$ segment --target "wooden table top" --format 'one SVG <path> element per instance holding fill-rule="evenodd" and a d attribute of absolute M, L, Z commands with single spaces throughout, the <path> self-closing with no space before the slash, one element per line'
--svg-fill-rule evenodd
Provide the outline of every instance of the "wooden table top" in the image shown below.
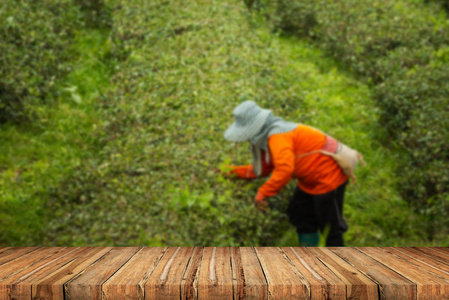
<path fill-rule="evenodd" d="M 365 248 L 335 247 L 196 247 L 78 247 L 0 247 L 0 299 L 221 299 L 449 299 L 449 248 L 426 247 L 394 248 L 369 247 Z"/>

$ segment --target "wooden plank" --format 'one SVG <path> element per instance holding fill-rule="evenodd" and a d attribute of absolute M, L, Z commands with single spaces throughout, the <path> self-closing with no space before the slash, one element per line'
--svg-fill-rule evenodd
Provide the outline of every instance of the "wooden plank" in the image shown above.
<path fill-rule="evenodd" d="M 346 284 L 326 267 L 320 260 L 305 247 L 284 247 L 286 248 L 281 248 L 288 257 L 304 277 L 306 281 L 310 283 L 311 295 L 311 299 L 346 299 Z"/>
<path fill-rule="evenodd" d="M 363 253 L 356 249 L 344 247 L 335 247 L 329 249 L 342 258 L 351 265 L 373 281 L 379 285 L 379 293 L 380 299 L 416 299 L 417 296 L 416 291 L 416 284 L 407 279 Z"/>
<path fill-rule="evenodd" d="M 81 273 L 64 285 L 65 289 L 65 299 L 102 299 L 102 294 L 101 285 L 112 275 L 122 267 L 139 249 L 138 247 L 125 247 L 121 248 L 114 248 L 99 259 L 95 264 L 91 265 Z"/>
<path fill-rule="evenodd" d="M 152 248 L 146 247 L 141 249 L 118 271 L 104 283 L 102 287 L 103 293 L 103 299 L 144 299 L 144 286 L 146 282 L 164 253 L 168 249 L 163 247 L 158 247 Z"/>
<path fill-rule="evenodd" d="M 407 249 L 395 248 L 382 248 L 387 252 L 392 254 L 406 261 L 411 264 L 430 271 L 437 276 L 446 279 L 448 279 L 447 283 L 449 283 L 449 267 L 445 264 L 439 262 L 425 257 L 426 256 L 419 255 L 417 256 L 412 253 L 407 253 Z"/>
<path fill-rule="evenodd" d="M 0 299 L 4 299 L 9 298 L 13 294 L 21 296 L 22 288 L 19 286 L 15 286 L 23 280 L 58 260 L 62 256 L 64 256 L 76 249 L 74 248 L 46 248 L 32 253 L 28 255 L 22 256 L 22 259 L 15 260 L 5 264 L 2 267 L 3 276 L 0 280 Z M 26 293 L 26 289 L 23 285 L 23 292 Z M 29 298 L 32 297 L 30 293 Z"/>
<path fill-rule="evenodd" d="M 420 252 L 424 255 L 426 255 L 433 258 L 434 259 L 446 264 L 449 264 L 449 252 L 447 255 L 443 252 L 442 252 L 435 250 L 430 249 L 432 248 L 422 247 L 412 247 L 414 248 L 409 248 Z"/>
<path fill-rule="evenodd" d="M 307 248 L 334 273 L 347 285 L 347 299 L 379 299 L 378 289 L 377 284 L 356 269 L 334 253 L 326 248 L 311 247 Z"/>
<path fill-rule="evenodd" d="M 71 247 L 63 251 L 59 252 L 43 261 L 41 266 L 32 270 L 31 269 L 27 269 L 17 274 L 12 277 L 8 278 L 8 280 L 10 287 L 9 294 L 11 299 L 22 300 L 28 299 L 28 300 L 32 298 L 32 284 L 55 270 L 56 270 L 63 266 L 77 257 L 84 251 L 86 251 L 81 248 Z"/>
<path fill-rule="evenodd" d="M 415 263 L 411 263 L 409 259 L 404 258 L 394 253 L 386 248 L 376 248 L 360 248 L 359 250 L 365 253 L 383 264 L 387 266 L 416 284 L 417 286 L 417 299 L 445 299 L 449 297 L 449 279 L 443 278 L 432 270 L 423 267 L 419 264 Z"/>
<path fill-rule="evenodd" d="M 89 266 L 94 263 L 112 249 L 112 247 L 97 247 L 93 248 L 82 248 L 83 252 L 76 258 L 60 268 L 52 272 L 38 280 L 32 283 L 32 299 L 64 299 L 64 294 L 63 285 L 67 282 L 81 273 Z"/>
<path fill-rule="evenodd" d="M 293 264 L 280 248 L 264 247 L 257 247 L 255 249 L 266 278 L 268 286 L 268 295 L 269 299 L 273 298 L 278 299 L 310 299 L 310 285 L 299 272 Z"/>
<path fill-rule="evenodd" d="M 233 299 L 233 281 L 230 256 L 230 249 L 227 247 L 206 247 L 203 251 L 203 256 L 198 274 L 197 286 L 199 299 Z"/>
<path fill-rule="evenodd" d="M 60 247 L 46 248 L 29 247 L 25 248 L 4 247 L 0 249 L 0 260 L 5 259 L 0 268 L 0 299 L 101 299 L 241 299 L 352 299 L 449 299 L 449 250 L 445 248 L 417 248 L 413 247 L 377 248 L 305 248 L 301 247 L 267 248 L 239 248 L 235 247 L 203 248 L 64 248 Z M 64 296 L 64 283 L 67 292 Z"/>
<path fill-rule="evenodd" d="M 35 250 L 39 248 L 37 247 L 12 247 L 4 249 L 3 250 L 0 254 L 0 265 L 4 264 L 19 257 Z M 0 272 L 0 275 L 1 277 L 1 273 Z M 1 272 L 1 268 L 0 271 Z"/>
<path fill-rule="evenodd" d="M 431 247 L 428 249 L 430 249 L 440 252 L 446 252 L 444 253 L 449 254 L 449 247 Z"/>
<path fill-rule="evenodd" d="M 268 299 L 268 286 L 261 266 L 254 249 L 249 247 L 231 247 L 231 261 L 233 277 L 233 283 L 234 299 Z"/>
<path fill-rule="evenodd" d="M 5 251 L 13 247 L 0 247 L 0 254 Z"/>
<path fill-rule="evenodd" d="M 231 266 L 233 282 L 233 299 L 244 299 L 245 292 L 245 285 L 244 274 L 241 257 L 240 248 L 236 247 L 230 247 L 231 257 Z"/>
<path fill-rule="evenodd" d="M 400 256 L 407 259 L 407 257 L 412 258 L 414 262 L 419 262 L 419 266 L 427 266 L 425 267 L 437 270 L 443 277 L 449 277 L 449 260 L 442 262 L 434 257 L 435 256 L 428 255 L 422 252 L 412 248 L 400 247 L 396 248 L 390 248 L 392 251 L 396 251 L 395 254 L 401 253 Z"/>
<path fill-rule="evenodd" d="M 49 248 L 44 248 L 38 249 L 32 252 L 30 252 L 15 259 L 3 264 L 1 267 L 0 279 L 0 283 L 17 274 L 27 269 L 32 268 L 39 264 L 43 260 L 57 253 L 65 250 L 66 248 L 53 247 Z"/>
<path fill-rule="evenodd" d="M 203 254 L 203 247 L 196 247 L 193 252 L 188 265 L 184 274 L 181 284 L 181 299 L 197 299 L 197 285 L 195 285 L 195 281 L 197 277 L 198 270 L 199 270 Z"/>
<path fill-rule="evenodd" d="M 435 252 L 444 257 L 449 258 L 449 248 L 435 247 L 430 247 L 425 249 L 428 249 Z"/>
<path fill-rule="evenodd" d="M 193 252 L 194 248 L 190 247 L 180 247 L 176 248 L 168 248 L 149 278 L 145 285 L 145 300 L 154 299 L 175 299 L 179 300 L 181 297 L 181 292 L 180 285 L 183 279 L 186 268 L 190 258 Z"/>

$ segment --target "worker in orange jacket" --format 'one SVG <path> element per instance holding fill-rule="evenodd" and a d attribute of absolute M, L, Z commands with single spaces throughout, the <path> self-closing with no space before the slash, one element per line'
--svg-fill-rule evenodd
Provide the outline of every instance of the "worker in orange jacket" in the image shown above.
<path fill-rule="evenodd" d="M 253 164 L 244 166 L 230 166 L 230 174 L 235 174 L 238 178 L 251 179 L 270 175 L 269 179 L 259 188 L 255 200 L 256 207 L 264 211 L 268 205 L 266 198 L 276 195 L 293 178 L 297 180 L 297 185 L 293 195 L 290 200 L 287 212 L 290 221 L 296 228 L 301 246 L 317 246 L 319 241 L 319 234 L 329 225 L 329 231 L 326 242 L 326 246 L 344 246 L 343 233 L 348 229 L 342 215 L 345 189 L 349 177 L 333 157 L 341 147 L 340 143 L 320 131 L 309 126 L 288 122 L 274 116 L 270 110 L 263 109 L 252 101 L 245 101 L 234 109 L 234 122 L 226 131 L 224 136 L 228 140 L 234 142 L 250 141 L 253 155 Z"/>

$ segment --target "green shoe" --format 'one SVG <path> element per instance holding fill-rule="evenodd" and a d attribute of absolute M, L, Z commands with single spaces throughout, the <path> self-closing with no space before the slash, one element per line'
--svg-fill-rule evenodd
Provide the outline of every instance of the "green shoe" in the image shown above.
<path fill-rule="evenodd" d="M 298 235 L 299 237 L 300 246 L 305 247 L 314 247 L 318 246 L 320 237 L 318 232 L 313 232 L 315 233 L 302 233 Z"/>

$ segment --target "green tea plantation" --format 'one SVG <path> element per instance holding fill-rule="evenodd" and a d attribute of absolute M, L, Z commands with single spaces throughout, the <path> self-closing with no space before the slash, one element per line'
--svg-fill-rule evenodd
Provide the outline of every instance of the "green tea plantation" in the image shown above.
<path fill-rule="evenodd" d="M 214 171 L 230 164 L 248 164 L 252 159 L 247 143 L 228 143 L 223 136 L 224 131 L 233 122 L 232 109 L 248 98 L 287 120 L 314 126 L 361 152 L 367 163 L 367 167 L 356 169 L 357 181 L 347 187 L 344 215 L 349 227 L 344 239 L 348 246 L 448 246 L 447 136 L 449 128 L 447 112 L 449 68 L 447 52 L 449 24 L 441 4 L 416 1 L 356 1 L 345 0 L 333 6 L 322 1 L 154 0 L 54 1 L 44 0 L 16 6 L 0 4 L 0 14 L 7 22 L 1 25 L 3 40 L 2 61 L 12 62 L 1 65 L 0 100 L 0 246 L 299 246 L 297 236 L 286 215 L 287 204 L 296 185 L 292 180 L 279 195 L 269 198 L 269 208 L 265 213 L 256 209 L 253 202 L 258 188 L 266 179 L 247 181 L 225 177 Z M 393 13 L 403 21 L 394 23 Z"/>

